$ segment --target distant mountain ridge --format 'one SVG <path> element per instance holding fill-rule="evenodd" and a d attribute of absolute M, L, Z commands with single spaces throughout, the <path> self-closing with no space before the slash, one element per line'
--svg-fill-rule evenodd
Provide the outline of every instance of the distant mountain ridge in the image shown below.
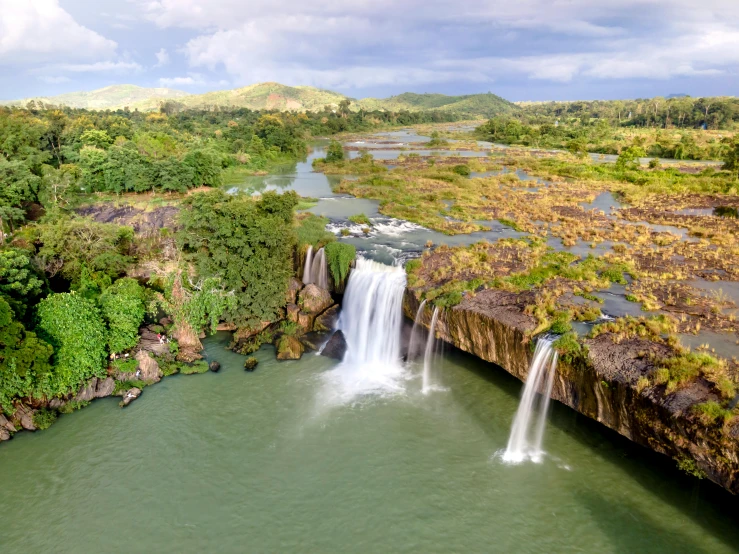
<path fill-rule="evenodd" d="M 99 110 L 113 110 L 126 108 L 150 111 L 158 110 L 163 102 L 171 101 L 186 109 L 201 109 L 215 106 L 264 110 L 297 111 L 318 111 L 327 106 L 338 107 L 343 100 L 350 100 L 352 110 L 418 111 L 422 110 L 447 111 L 470 117 L 489 117 L 496 114 L 508 113 L 519 109 L 513 103 L 491 93 L 457 96 L 449 96 L 441 94 L 429 94 L 405 93 L 385 99 L 371 98 L 356 100 L 339 93 L 308 86 L 290 86 L 270 82 L 256 84 L 231 90 L 216 91 L 194 95 L 179 90 L 164 88 L 145 88 L 132 85 L 115 85 L 92 91 L 69 93 L 56 96 L 31 98 L 3 103 L 7 105 L 25 106 L 32 101 L 53 105 L 61 105 L 77 108 Z"/>

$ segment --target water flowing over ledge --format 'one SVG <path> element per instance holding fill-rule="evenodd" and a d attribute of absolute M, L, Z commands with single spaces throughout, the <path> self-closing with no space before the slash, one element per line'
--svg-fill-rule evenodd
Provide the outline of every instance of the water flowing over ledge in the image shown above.
<path fill-rule="evenodd" d="M 338 326 L 346 338 L 347 350 L 343 361 L 338 367 L 326 374 L 328 385 L 326 402 L 345 403 L 365 394 L 378 395 L 395 394 L 404 392 L 403 382 L 407 375 L 401 359 L 401 331 L 403 323 L 402 306 L 406 283 L 406 274 L 402 267 L 389 266 L 359 258 L 349 278 Z"/>

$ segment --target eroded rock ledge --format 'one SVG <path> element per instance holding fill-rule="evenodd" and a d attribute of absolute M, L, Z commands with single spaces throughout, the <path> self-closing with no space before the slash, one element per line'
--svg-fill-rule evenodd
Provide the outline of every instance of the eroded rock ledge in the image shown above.
<path fill-rule="evenodd" d="M 689 408 L 697 403 L 718 399 L 710 387 L 700 380 L 671 394 L 666 394 L 664 384 L 638 388 L 637 381 L 654 369 L 652 358 L 671 356 L 671 347 L 638 338 L 633 338 L 616 343 L 608 333 L 585 341 L 586 350 L 573 359 L 559 362 L 552 398 L 601 423 L 633 441 L 677 460 L 681 465 L 695 468 L 711 480 L 735 494 L 739 493 L 739 423 L 733 423 L 727 428 L 703 425 Z M 459 305 L 446 311 L 437 324 L 437 337 L 482 359 L 496 364 L 521 380 L 526 381 L 532 354 L 530 333 L 537 327 L 534 318 L 524 313 L 525 299 L 519 294 L 495 290 L 484 290 L 473 296 L 466 296 Z M 420 302 L 412 291 L 407 290 L 404 301 L 404 314 L 412 320 L 416 317 Z M 432 308 L 427 305 L 420 320 L 427 329 L 430 325 Z"/>

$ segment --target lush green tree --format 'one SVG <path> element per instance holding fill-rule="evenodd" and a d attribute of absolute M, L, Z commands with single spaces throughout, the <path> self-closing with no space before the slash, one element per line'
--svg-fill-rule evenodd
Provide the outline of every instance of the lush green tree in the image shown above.
<path fill-rule="evenodd" d="M 646 155 L 643 149 L 638 146 L 631 146 L 624 149 L 619 156 L 616 162 L 616 167 L 621 170 L 635 170 L 640 168 L 640 158 Z"/>
<path fill-rule="evenodd" d="M 37 264 L 51 277 L 58 274 L 76 286 L 80 284 L 83 269 L 87 268 L 91 272 L 99 272 L 110 277 L 116 277 L 122 274 L 131 263 L 130 251 L 134 234 L 132 228 L 111 224 L 105 224 L 82 218 L 72 218 L 39 225 L 34 229 L 32 238 L 40 245 L 36 257 Z"/>
<path fill-rule="evenodd" d="M 191 165 L 174 158 L 167 158 L 163 160 L 155 162 L 154 167 L 156 174 L 156 182 L 158 187 L 163 191 L 176 192 L 185 192 L 194 186 L 196 181 L 196 172 Z M 220 169 L 219 167 L 217 180 L 220 180 Z"/>
<path fill-rule="evenodd" d="M 3 226 L 7 225 L 11 231 L 18 224 L 25 220 L 25 212 L 24 205 L 37 199 L 41 181 L 39 177 L 33 174 L 26 163 L 19 161 L 8 161 L 0 157 L 0 238 L 4 235 Z"/>
<path fill-rule="evenodd" d="M 105 290 L 100 297 L 99 301 L 103 317 L 108 327 L 107 342 L 111 353 L 119 353 L 131 349 L 139 342 L 139 328 L 144 318 L 145 313 L 144 296 L 144 290 L 135 279 L 123 278 L 118 280 Z"/>
<path fill-rule="evenodd" d="M 100 149 L 108 149 L 113 143 L 113 138 L 111 138 L 105 130 L 92 129 L 91 130 L 85 131 L 80 138 L 81 142 L 86 146 L 94 147 Z"/>
<path fill-rule="evenodd" d="M 723 156 L 724 165 L 723 169 L 730 171 L 739 176 L 739 137 L 736 136 L 731 139 L 725 139 L 725 143 L 727 147 Z"/>
<path fill-rule="evenodd" d="M 52 395 L 55 383 L 51 371 L 50 359 L 53 353 L 52 347 L 40 339 L 32 332 L 26 331 L 22 324 L 14 320 L 12 311 L 7 302 L 0 297 L 0 414 L 4 411 L 9 414 L 13 412 L 13 399 L 35 396 Z"/>
<path fill-rule="evenodd" d="M 327 150 L 326 161 L 327 162 L 331 163 L 343 161 L 344 157 L 344 154 L 342 146 L 338 141 L 332 140 L 329 145 Z"/>
<path fill-rule="evenodd" d="M 227 319 L 239 325 L 255 324 L 261 321 L 273 321 L 284 304 L 289 279 L 292 274 L 292 258 L 296 239 L 293 224 L 293 211 L 298 202 L 298 196 L 292 191 L 284 194 L 265 193 L 258 202 L 247 196 L 233 196 L 219 190 L 195 195 L 188 199 L 188 206 L 181 215 L 182 229 L 179 234 L 179 241 L 185 252 L 192 257 L 201 278 L 220 277 L 226 290 L 235 292 L 237 303 L 226 312 Z"/>
<path fill-rule="evenodd" d="M 93 302 L 73 292 L 49 295 L 39 303 L 37 310 L 38 323 L 37 328 L 40 337 L 54 347 L 54 361 L 53 378 L 48 385 L 46 393 L 53 395 L 61 394 L 75 390 L 92 377 L 103 377 L 105 373 L 106 349 L 106 329 L 100 311 Z"/>
<path fill-rule="evenodd" d="M 106 151 L 102 149 L 90 146 L 86 146 L 79 151 L 79 162 L 82 172 L 82 187 L 85 192 L 96 192 L 106 190 L 105 175 L 105 171 L 108 161 L 108 155 Z"/>
<path fill-rule="evenodd" d="M 184 158 L 184 163 L 193 169 L 194 175 L 193 182 L 195 186 L 210 186 L 215 187 L 220 185 L 222 181 L 221 175 L 222 169 L 222 164 L 220 155 L 215 151 L 208 149 L 190 151 Z"/>
<path fill-rule="evenodd" d="M 29 252 L 15 248 L 7 248 L 0 251 L 0 295 L 8 303 L 15 313 L 16 318 L 21 319 L 25 316 L 29 306 L 42 291 L 44 282 L 39 278 L 31 264 Z"/>

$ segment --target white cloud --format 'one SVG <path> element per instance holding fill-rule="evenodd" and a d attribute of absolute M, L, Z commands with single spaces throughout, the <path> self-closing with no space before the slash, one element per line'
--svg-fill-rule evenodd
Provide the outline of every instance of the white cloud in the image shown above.
<path fill-rule="evenodd" d="M 42 62 L 47 63 L 53 60 L 75 61 L 80 60 L 104 59 L 114 54 L 116 47 L 116 43 L 77 23 L 70 14 L 60 7 L 58 0 L 0 0 L 0 63 L 23 63 Z"/>
<path fill-rule="evenodd" d="M 230 84 L 227 80 L 211 81 L 199 73 L 190 73 L 186 76 L 170 77 L 172 78 L 164 77 L 159 79 L 160 86 L 165 87 L 203 87 L 226 86 Z"/>
<path fill-rule="evenodd" d="M 127 73 L 139 71 L 143 69 L 141 65 L 135 62 L 119 61 L 120 62 L 105 61 L 86 64 L 60 64 L 54 67 L 64 72 L 81 73 L 115 72 L 122 73 Z"/>
<path fill-rule="evenodd" d="M 51 84 L 58 84 L 70 81 L 70 78 L 65 76 L 39 76 L 38 79 L 46 83 Z"/>
<path fill-rule="evenodd" d="M 162 67 L 166 65 L 170 62 L 170 56 L 168 52 L 165 48 L 161 48 L 155 55 L 157 59 L 157 62 L 154 67 Z"/>
<path fill-rule="evenodd" d="M 567 82 L 577 79 L 667 79 L 675 77 L 719 75 L 739 68 L 739 2 L 732 0 L 623 0 L 617 1 L 569 0 L 469 0 L 454 3 L 447 0 L 354 0 L 281 1 L 277 7 L 272 0 L 129 0 L 145 18 L 164 28 L 177 27 L 197 30 L 198 35 L 187 42 L 183 50 L 191 67 L 225 71 L 242 84 L 266 80 L 340 88 L 361 88 L 386 85 L 411 86 L 416 84 L 446 82 L 488 82 L 516 75 L 544 81 Z M 510 42 L 511 32 L 519 37 Z M 495 48 L 505 42 L 504 50 Z"/>

